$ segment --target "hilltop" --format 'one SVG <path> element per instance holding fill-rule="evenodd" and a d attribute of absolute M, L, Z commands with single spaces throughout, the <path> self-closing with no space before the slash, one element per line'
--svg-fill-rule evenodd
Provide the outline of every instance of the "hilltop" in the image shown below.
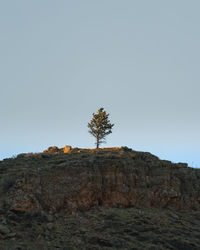
<path fill-rule="evenodd" d="M 1 215 L 0 230 L 0 237 L 5 247 L 2 249 L 14 249 L 15 244 L 22 245 L 20 249 L 145 249 L 148 243 L 147 249 L 183 249 L 198 249 L 200 232 L 200 170 L 191 168 L 184 163 L 175 164 L 169 161 L 163 160 L 147 152 L 139 152 L 125 147 L 117 148 L 85 149 L 73 148 L 66 146 L 60 149 L 54 146 L 40 153 L 19 154 L 15 159 L 6 159 L 0 162 L 0 211 Z M 175 235 L 164 245 L 164 236 Z M 189 229 L 190 237 L 184 236 Z M 155 240 L 160 233 L 160 240 Z M 195 237 L 191 236 L 195 229 Z M 37 245 L 33 244 L 37 238 Z M 120 242 L 119 235 L 123 238 Z M 172 234 L 172 230 L 177 233 Z"/>

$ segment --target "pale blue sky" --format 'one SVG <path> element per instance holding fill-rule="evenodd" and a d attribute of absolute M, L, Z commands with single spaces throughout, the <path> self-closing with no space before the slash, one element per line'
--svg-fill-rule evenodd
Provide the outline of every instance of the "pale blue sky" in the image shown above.
<path fill-rule="evenodd" d="M 200 167 L 200 157 L 199 153 L 200 143 L 200 117 L 199 113 L 200 99 L 200 70 L 200 34 L 199 30 L 200 18 L 200 1 L 169 0 L 165 1 L 155 0 L 103 0 L 99 1 L 95 0 L 39 0 L 8 0 L 0 2 L 0 127 L 0 159 L 24 152 L 37 152 L 54 145 L 61 147 L 67 144 L 77 147 L 94 147 L 94 140 L 88 132 L 87 125 L 93 114 L 102 105 L 110 114 L 110 118 L 115 124 L 112 134 L 107 137 L 107 142 L 104 146 L 127 146 L 136 150 L 147 151 L 157 155 L 162 159 L 166 159 L 176 162 L 188 162 L 191 166 Z"/>

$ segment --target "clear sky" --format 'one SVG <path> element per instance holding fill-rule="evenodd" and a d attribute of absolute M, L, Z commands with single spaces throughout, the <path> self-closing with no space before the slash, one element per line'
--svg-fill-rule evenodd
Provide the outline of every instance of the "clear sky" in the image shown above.
<path fill-rule="evenodd" d="M 175 162 L 187 162 L 194 167 L 200 167 L 200 111 L 200 34 L 199 30 L 200 18 L 200 0 L 169 0 L 165 1 L 155 0 L 58 0 L 36 0 L 32 1 L 22 0 L 7 0 L 0 3 L 0 159 L 24 152 L 37 152 L 54 145 L 61 147 L 66 144 L 75 147 L 94 147 L 94 139 L 88 132 L 87 124 L 92 117 L 92 113 L 102 106 L 110 115 L 110 120 L 116 124 L 112 134 L 107 137 L 107 142 L 104 146 L 127 146 L 139 151 L 148 151 L 160 157 Z"/>

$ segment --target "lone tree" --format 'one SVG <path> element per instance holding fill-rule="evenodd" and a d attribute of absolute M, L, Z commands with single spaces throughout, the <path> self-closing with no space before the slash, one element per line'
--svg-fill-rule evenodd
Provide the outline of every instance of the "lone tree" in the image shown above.
<path fill-rule="evenodd" d="M 104 142 L 105 142 L 105 138 L 108 134 L 112 133 L 112 128 L 114 125 L 115 124 L 111 124 L 110 120 L 108 119 L 109 115 L 104 110 L 104 108 L 100 108 L 98 111 L 98 113 L 93 113 L 93 117 L 89 124 L 88 122 L 89 133 L 93 135 L 96 139 L 96 148 L 99 148 L 99 145 Z"/>

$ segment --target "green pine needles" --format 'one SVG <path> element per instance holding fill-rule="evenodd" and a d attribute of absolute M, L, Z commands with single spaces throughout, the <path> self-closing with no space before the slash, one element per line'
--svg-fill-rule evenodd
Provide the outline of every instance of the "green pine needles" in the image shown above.
<path fill-rule="evenodd" d="M 112 133 L 112 128 L 114 125 L 115 124 L 111 124 L 110 120 L 108 119 L 109 115 L 104 110 L 104 108 L 100 108 L 96 114 L 94 113 L 93 112 L 93 117 L 89 124 L 88 122 L 89 133 L 93 135 L 96 139 L 96 148 L 100 148 L 99 147 L 100 144 L 105 142 L 105 137 L 111 133 Z"/>

